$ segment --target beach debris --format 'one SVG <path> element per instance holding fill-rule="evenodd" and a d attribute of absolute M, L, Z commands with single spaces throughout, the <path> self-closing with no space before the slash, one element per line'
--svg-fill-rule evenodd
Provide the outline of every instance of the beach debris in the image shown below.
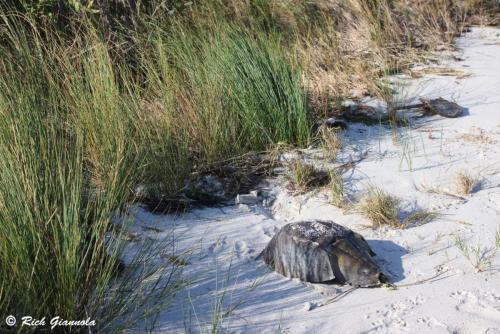
<path fill-rule="evenodd" d="M 352 105 L 342 106 L 341 117 L 348 121 L 357 122 L 374 123 L 378 123 L 387 119 L 387 114 L 381 111 L 374 107 L 368 105 L 362 104 L 350 104 Z"/>
<path fill-rule="evenodd" d="M 342 119 L 335 117 L 331 117 L 326 119 L 320 120 L 313 125 L 312 132 L 315 133 L 320 132 L 320 133 L 326 129 L 337 130 L 346 130 L 348 126 L 346 121 Z"/>
<path fill-rule="evenodd" d="M 453 102 L 440 97 L 439 98 L 431 99 L 421 98 L 420 103 L 397 106 L 393 108 L 393 112 L 398 112 L 405 111 L 406 116 L 408 116 L 408 111 L 419 111 L 422 116 L 439 115 L 448 118 L 454 118 L 462 116 L 466 109 Z M 365 104 L 350 104 L 352 105 L 343 106 L 340 112 L 340 118 L 332 118 L 323 123 L 322 126 L 328 122 L 332 124 L 336 124 L 343 129 L 341 125 L 342 119 L 352 122 L 362 122 L 370 124 L 385 122 L 389 121 L 389 113 Z M 397 116 L 400 117 L 399 113 Z"/>
<path fill-rule="evenodd" d="M 500 328 L 488 328 L 485 333 L 486 334 L 500 334 Z"/>
<path fill-rule="evenodd" d="M 333 117 L 331 117 L 324 121 L 324 123 L 323 123 L 326 128 L 336 129 L 340 129 L 344 130 L 347 129 L 347 123 L 343 120 Z"/>
<path fill-rule="evenodd" d="M 190 187 L 188 195 L 189 198 L 193 199 L 202 204 L 214 204 L 227 201 L 234 197 L 235 193 L 238 189 L 238 184 L 234 178 L 226 177 L 221 177 L 209 174 L 203 176 L 195 181 Z"/>
<path fill-rule="evenodd" d="M 306 302 L 305 304 L 304 302 L 303 310 L 307 312 L 312 310 L 316 307 L 316 303 L 310 302 Z"/>
<path fill-rule="evenodd" d="M 274 192 L 265 190 L 261 190 L 259 194 L 263 198 L 263 202 L 262 203 L 264 207 L 271 207 L 275 201 L 276 200 L 276 196 Z"/>
<path fill-rule="evenodd" d="M 453 102 L 449 101 L 443 98 L 439 97 L 440 98 L 432 99 L 420 98 L 420 103 L 401 106 L 394 109 L 397 110 L 405 110 L 420 109 L 423 111 L 422 116 L 440 115 L 440 116 L 448 118 L 454 118 L 459 117 L 463 115 L 466 109 Z"/>
<path fill-rule="evenodd" d="M 443 117 L 450 118 L 454 118 L 462 116 L 465 110 L 464 108 L 455 103 L 442 98 L 432 99 L 427 99 L 421 98 L 420 100 L 422 103 L 424 111 L 424 115 L 433 115 L 437 114 Z"/>
<path fill-rule="evenodd" d="M 250 205 L 254 205 L 262 203 L 263 206 L 268 207 L 272 206 L 272 205 L 276 199 L 276 197 L 272 192 L 263 190 L 253 190 L 246 194 L 238 194 L 235 200 L 236 205 L 237 204 Z"/>
<path fill-rule="evenodd" d="M 183 211 L 195 201 L 190 199 L 183 193 L 173 195 L 160 183 L 151 183 L 147 185 L 140 185 L 136 188 L 135 193 L 136 198 L 140 201 L 141 205 L 143 206 L 153 213 L 163 214 L 169 212 L 176 212 Z"/>
<path fill-rule="evenodd" d="M 265 198 L 263 201 L 263 206 L 266 207 L 271 207 L 275 201 L 276 199 L 277 198 L 273 196 L 271 197 Z"/>
<path fill-rule="evenodd" d="M 134 232 L 129 232 L 125 235 L 124 236 L 124 240 L 128 242 L 132 242 L 133 243 L 138 242 L 142 240 L 142 236 L 138 233 Z"/>
<path fill-rule="evenodd" d="M 292 278 L 297 278 L 303 281 L 315 283 L 328 282 L 340 284 L 350 284 L 354 286 L 365 287 L 377 286 L 387 281 L 373 258 L 375 254 L 361 235 L 349 229 L 331 221 L 312 220 L 292 223 L 285 225 L 272 239 L 259 257 L 271 268 L 282 275 Z"/>
<path fill-rule="evenodd" d="M 260 203 L 263 199 L 259 196 L 257 191 L 253 191 L 248 194 L 238 194 L 235 201 L 237 205 L 238 204 L 249 205 L 254 205 Z"/>

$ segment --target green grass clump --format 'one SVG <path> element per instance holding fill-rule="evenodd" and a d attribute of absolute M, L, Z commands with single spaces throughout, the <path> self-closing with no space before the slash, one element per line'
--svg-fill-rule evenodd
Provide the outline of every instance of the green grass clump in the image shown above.
<path fill-rule="evenodd" d="M 122 208 L 135 200 L 132 195 L 138 185 L 143 185 L 147 196 L 162 198 L 179 195 L 193 173 L 212 163 L 251 151 L 263 150 L 279 142 L 303 144 L 308 141 L 309 123 L 300 71 L 282 52 L 276 40 L 252 35 L 244 30 L 228 25 L 204 33 L 181 25 L 178 30 L 155 30 L 154 37 L 144 50 L 135 70 L 121 60 L 113 59 L 113 52 L 93 28 L 83 25 L 80 35 L 67 44 L 61 36 L 49 29 L 40 31 L 29 21 L 4 16 L 0 34 L 0 231 L 0 313 L 39 318 L 57 316 L 66 319 L 96 318 L 98 330 L 110 330 L 111 326 L 131 326 L 149 313 L 158 311 L 182 286 L 183 280 L 160 279 L 180 270 L 176 264 L 157 265 L 143 261 L 154 256 L 158 249 L 147 248 L 129 265 L 127 278 L 115 282 L 114 278 L 123 246 L 120 241 L 127 232 L 126 225 L 119 233 L 111 219 L 121 219 Z M 149 277 L 153 272 L 160 273 L 155 280 Z"/>
<path fill-rule="evenodd" d="M 54 42 L 42 41 L 37 31 L 26 30 L 19 21 L 5 19 L 2 39 L 9 42 L 0 46 L 0 231 L 0 314 L 13 314 L 19 319 L 27 314 L 37 319 L 58 316 L 64 319 L 95 319 L 97 330 L 111 330 L 112 326 L 133 325 L 125 316 L 133 315 L 135 323 L 150 311 L 140 308 L 147 303 L 166 303 L 179 287 L 173 281 L 165 284 L 155 279 L 146 280 L 152 271 L 160 271 L 167 275 L 176 271 L 175 266 L 136 265 L 158 251 L 152 248 L 144 250 L 129 266 L 134 274 L 121 282 L 114 282 L 123 245 L 120 241 L 126 227 L 119 233 L 112 223 L 113 217 L 120 218 L 120 208 L 127 203 L 132 188 L 141 178 L 145 164 L 139 139 L 143 130 L 135 122 L 137 107 L 132 87 L 119 77 L 120 72 L 112 64 L 107 48 L 89 31 L 85 37 L 75 42 L 74 49 L 63 47 L 54 35 Z"/>
<path fill-rule="evenodd" d="M 301 86 L 301 70 L 284 53 L 275 39 L 261 34 L 253 35 L 244 29 L 225 24 L 220 24 L 207 31 L 192 27 L 179 20 L 175 27 L 166 31 L 158 30 L 152 38 L 151 49 L 144 52 L 140 65 L 148 80 L 144 90 L 144 112 L 140 116 L 148 129 L 145 151 L 147 162 L 146 172 L 152 182 L 146 189 L 149 197 L 177 197 L 189 180 L 190 172 L 253 151 L 265 150 L 281 142 L 303 145 L 309 141 L 310 121 L 306 104 L 304 91 Z"/>
<path fill-rule="evenodd" d="M 159 82 L 153 82 L 153 87 L 164 87 L 155 93 L 156 97 L 170 96 L 170 101 L 163 101 L 167 119 L 178 119 L 176 123 L 202 161 L 213 162 L 252 150 L 262 150 L 279 142 L 304 144 L 308 141 L 309 127 L 304 91 L 301 87 L 301 71 L 288 61 L 278 42 L 271 37 L 258 34 L 253 36 L 247 31 L 228 25 L 214 27 L 212 31 L 202 31 L 180 24 L 172 30 L 160 36 L 151 60 L 160 59 L 154 64 L 146 63 L 152 78 L 157 72 Z M 176 91 L 180 92 L 172 97 L 171 93 Z"/>
<path fill-rule="evenodd" d="M 183 283 L 169 279 L 164 287 L 149 276 L 159 272 L 169 275 L 176 271 L 175 265 L 159 268 L 143 264 L 158 251 L 149 247 L 130 264 L 132 275 L 118 282 L 113 279 L 121 252 L 121 232 L 117 232 L 110 219 L 122 217 L 123 208 L 135 200 L 136 189 L 142 186 L 141 199 L 161 201 L 180 197 L 193 175 L 204 169 L 252 151 L 266 150 L 278 144 L 305 145 L 309 140 L 311 124 L 310 107 L 323 118 L 330 109 L 332 101 L 339 101 L 354 88 L 362 88 L 379 95 L 380 77 L 392 70 L 406 68 L 415 58 L 413 44 L 419 39 L 419 50 L 429 49 L 452 38 L 460 25 L 446 1 L 400 8 L 387 0 L 371 2 L 356 0 L 342 3 L 294 1 L 292 5 L 277 1 L 241 0 L 194 2 L 189 7 L 184 1 L 146 2 L 134 7 L 103 5 L 98 2 L 49 1 L 0 3 L 0 314 L 29 315 L 38 318 L 57 315 L 65 319 L 99 318 L 98 331 L 110 331 L 113 324 L 130 325 L 169 302 Z M 379 190 L 372 190 L 360 210 L 376 225 L 398 223 L 398 200 Z M 325 184 L 329 178 L 312 167 L 298 163 L 292 167 L 292 181 L 299 192 Z M 332 160 L 340 147 L 340 139 L 332 132 L 328 144 Z M 333 191 L 340 205 L 343 189 L 339 177 Z"/>

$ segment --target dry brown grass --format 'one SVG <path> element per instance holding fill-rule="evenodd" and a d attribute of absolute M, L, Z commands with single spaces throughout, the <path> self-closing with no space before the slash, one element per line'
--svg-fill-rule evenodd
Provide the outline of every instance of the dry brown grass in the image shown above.
<path fill-rule="evenodd" d="M 476 177 L 471 175 L 469 172 L 465 171 L 461 171 L 456 173 L 455 179 L 455 183 L 456 189 L 458 193 L 464 196 L 471 194 L 479 185 L 479 179 Z"/>
<path fill-rule="evenodd" d="M 500 224 L 499 226 L 496 230 L 495 237 L 495 244 L 496 248 L 500 248 Z"/>
<path fill-rule="evenodd" d="M 466 198 L 464 196 L 457 194 L 456 194 L 445 189 L 440 188 L 436 186 L 431 186 L 426 184 L 422 184 L 421 186 L 417 188 L 420 191 L 431 194 L 443 195 L 463 200 Z"/>
<path fill-rule="evenodd" d="M 313 107 L 320 112 L 331 109 L 340 97 L 367 94 L 384 98 L 387 90 L 383 83 L 378 79 L 385 74 L 401 71 L 417 61 L 424 61 L 432 50 L 450 45 L 455 37 L 462 29 L 465 8 L 456 2 L 442 0 L 434 1 L 390 1 L 384 0 L 369 2 L 362 0 L 350 0 L 348 1 L 317 1 L 323 4 L 320 10 L 323 17 L 328 18 L 319 27 L 314 25 L 306 36 L 301 35 L 297 44 L 298 53 L 305 66 L 305 81 Z"/>
<path fill-rule="evenodd" d="M 443 76 L 454 76 L 458 78 L 456 79 L 461 79 L 472 75 L 470 73 L 460 70 L 444 67 L 427 67 L 419 70 L 409 70 L 409 72 L 412 78 L 419 78 L 423 76 L 424 75 L 428 75 L 428 74 L 432 75 Z"/>
<path fill-rule="evenodd" d="M 360 212 L 372 223 L 372 227 L 376 228 L 384 225 L 388 225 L 392 227 L 402 227 L 399 220 L 400 211 L 399 206 L 400 200 L 381 189 L 374 186 L 371 186 L 368 190 L 367 194 L 364 196 L 358 206 Z"/>
<path fill-rule="evenodd" d="M 413 226 L 425 224 L 430 222 L 434 220 L 439 217 L 439 213 L 435 211 L 421 210 L 415 212 L 411 214 L 402 222 L 405 227 L 409 226 Z"/>
<path fill-rule="evenodd" d="M 345 190 L 343 178 L 341 173 L 337 170 L 332 170 L 330 173 L 330 182 L 329 186 L 331 193 L 332 198 L 331 199 L 331 203 L 336 206 L 340 208 L 344 208 L 346 203 L 345 202 Z"/>
<path fill-rule="evenodd" d="M 335 162 L 339 151 L 342 149 L 342 140 L 339 131 L 335 129 L 331 129 L 324 127 L 321 131 L 321 138 L 322 148 L 324 153 L 327 158 L 333 162 Z"/>
<path fill-rule="evenodd" d="M 290 182 L 288 186 L 289 190 L 290 190 L 297 194 L 306 193 L 314 188 L 326 185 L 329 181 L 329 175 L 325 172 L 316 168 L 312 165 L 299 160 L 295 160 L 290 164 L 289 169 L 290 169 L 289 176 Z"/>
<path fill-rule="evenodd" d="M 472 127 L 468 133 L 466 133 L 460 134 L 456 136 L 457 139 L 469 142 L 481 144 L 485 144 L 494 145 L 498 143 L 495 139 L 488 135 L 485 130 L 477 127 Z"/>
<path fill-rule="evenodd" d="M 380 79 L 385 75 L 407 69 L 416 62 L 423 62 L 431 55 L 432 51 L 445 48 L 451 44 L 455 36 L 461 31 L 468 13 L 479 13 L 480 6 L 493 7 L 485 1 L 478 2 L 441 0 L 431 1 L 385 0 L 368 1 L 364 0 L 270 0 L 266 1 L 246 0 L 213 0 L 202 2 L 196 2 L 183 12 L 188 24 L 209 30 L 222 21 L 227 21 L 234 25 L 247 28 L 252 31 L 270 31 L 279 36 L 291 59 L 303 69 L 303 83 L 308 96 L 308 101 L 315 113 L 322 115 L 337 110 L 338 102 L 347 97 L 359 98 L 365 94 L 382 98 L 387 97 L 387 87 Z"/>

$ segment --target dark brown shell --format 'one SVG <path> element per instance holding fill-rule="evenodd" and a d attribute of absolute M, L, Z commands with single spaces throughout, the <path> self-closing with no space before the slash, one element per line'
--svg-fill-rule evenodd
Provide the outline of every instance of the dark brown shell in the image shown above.
<path fill-rule="evenodd" d="M 340 283 L 348 283 L 363 286 L 369 286 L 378 284 L 380 271 L 372 258 L 374 254 L 363 237 L 349 229 L 329 221 L 321 221 L 320 220 L 291 223 L 283 227 L 272 239 L 261 255 L 265 263 L 275 271 L 285 276 L 315 283 L 335 280 Z"/>
<path fill-rule="evenodd" d="M 421 99 L 422 104 L 423 103 L 426 114 L 437 114 L 443 117 L 454 118 L 462 116 L 464 112 L 464 108 L 455 103 L 442 98 L 435 99 L 430 100 L 426 99 Z"/>

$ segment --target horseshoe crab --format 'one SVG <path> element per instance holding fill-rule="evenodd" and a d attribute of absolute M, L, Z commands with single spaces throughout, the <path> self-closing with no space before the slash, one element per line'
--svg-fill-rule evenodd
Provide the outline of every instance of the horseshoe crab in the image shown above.
<path fill-rule="evenodd" d="M 462 116 L 464 112 L 464 108 L 453 102 L 446 100 L 442 98 L 432 99 L 431 100 L 422 98 L 421 101 L 423 105 L 425 113 L 428 115 L 432 115 L 437 114 L 443 117 L 450 118 L 454 118 Z"/>
<path fill-rule="evenodd" d="M 267 246 L 259 256 L 270 268 L 283 275 L 292 278 L 297 278 L 303 281 L 315 283 L 328 282 L 342 284 L 349 284 L 360 287 L 367 287 L 376 286 L 386 282 L 386 278 L 373 259 L 374 253 L 361 235 L 331 221 L 314 220 L 287 224 L 274 236 Z"/>

